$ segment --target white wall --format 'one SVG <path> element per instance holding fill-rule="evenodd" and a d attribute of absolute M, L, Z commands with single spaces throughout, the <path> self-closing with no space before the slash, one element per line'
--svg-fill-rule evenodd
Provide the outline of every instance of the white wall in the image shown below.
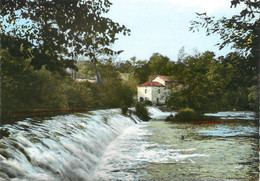
<path fill-rule="evenodd" d="M 152 96 L 153 97 L 152 102 L 155 104 L 159 103 L 160 104 L 165 104 L 166 98 L 166 92 L 165 87 L 153 87 Z M 159 102 L 157 102 L 157 98 L 159 98 Z M 159 92 L 158 90 L 160 90 L 160 94 Z"/>
<path fill-rule="evenodd" d="M 156 78 L 151 81 L 156 82 L 158 82 L 164 85 L 165 85 L 165 81 L 163 80 L 158 76 Z"/>
<path fill-rule="evenodd" d="M 167 96 L 169 96 L 170 92 L 170 89 L 164 87 L 148 86 L 146 87 L 138 87 L 137 97 L 139 102 L 140 102 L 140 97 L 144 97 L 143 98 L 145 102 L 145 98 L 150 101 L 154 104 L 158 104 L 157 103 L 161 104 L 165 104 Z M 164 85 L 165 85 L 165 81 L 164 81 L 159 77 L 157 77 L 151 81 L 156 82 L 158 82 Z M 158 93 L 158 89 L 160 89 L 160 93 Z M 157 102 L 157 98 L 159 98 L 159 102 Z M 145 93 L 145 90 L 147 90 L 147 93 Z"/>
<path fill-rule="evenodd" d="M 168 90 L 164 88 L 166 87 L 147 86 L 149 87 L 138 87 L 137 98 L 138 96 L 138 100 L 140 103 L 140 97 L 144 97 L 143 98 L 145 102 L 145 98 L 150 101 L 154 104 L 158 104 L 157 103 L 161 104 L 165 104 L 166 99 Z M 159 98 L 159 102 L 157 102 L 157 98 Z M 145 91 L 145 90 L 147 90 L 146 94 Z M 160 90 L 160 93 L 157 91 Z"/>
<path fill-rule="evenodd" d="M 138 87 L 137 91 L 138 91 L 137 93 L 139 103 L 140 101 L 140 97 L 143 97 L 145 102 L 145 98 L 150 101 L 152 101 L 152 87 L 150 86 L 146 86 L 148 87 Z M 145 91 L 145 90 L 147 90 L 146 94 Z"/>

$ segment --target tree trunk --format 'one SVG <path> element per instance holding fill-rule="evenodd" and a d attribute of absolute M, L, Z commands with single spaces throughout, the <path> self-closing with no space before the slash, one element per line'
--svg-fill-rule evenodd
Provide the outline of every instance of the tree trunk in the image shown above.
<path fill-rule="evenodd" d="M 97 67 L 97 61 L 94 57 L 94 59 L 92 59 L 93 66 L 95 71 L 97 82 L 97 84 L 100 84 L 104 81 L 102 81 L 100 73 Z"/>

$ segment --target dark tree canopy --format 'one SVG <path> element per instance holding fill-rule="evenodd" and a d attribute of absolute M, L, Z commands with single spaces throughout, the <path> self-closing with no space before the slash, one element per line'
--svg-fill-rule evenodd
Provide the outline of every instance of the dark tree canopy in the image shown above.
<path fill-rule="evenodd" d="M 95 53 L 99 53 L 110 55 L 118 53 L 109 48 L 111 44 L 115 42 L 116 38 L 116 34 L 121 33 L 125 35 L 130 33 L 130 30 L 119 24 L 104 16 L 104 14 L 108 12 L 112 4 L 107 0 L 36 0 L 1 0 L 1 34 L 11 36 L 17 38 L 26 40 L 32 44 L 34 49 L 37 49 L 32 63 L 35 68 L 39 69 L 44 65 L 49 69 L 59 69 L 61 65 L 64 68 L 69 67 L 73 67 L 73 63 L 76 56 L 80 55 L 87 56 L 91 59 L 95 59 Z M 58 62 L 66 62 L 65 64 Z"/>
<path fill-rule="evenodd" d="M 154 53 L 150 58 L 149 63 L 149 67 L 152 73 L 152 74 L 157 75 L 170 75 L 172 74 L 171 70 L 172 70 L 173 65 L 169 58 L 158 53 Z"/>

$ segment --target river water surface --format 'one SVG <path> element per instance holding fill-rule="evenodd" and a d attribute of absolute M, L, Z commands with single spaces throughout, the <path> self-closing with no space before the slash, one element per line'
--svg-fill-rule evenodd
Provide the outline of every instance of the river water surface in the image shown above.
<path fill-rule="evenodd" d="M 258 137 L 258 128 L 252 113 L 241 113 L 235 112 L 214 114 L 210 116 L 219 116 L 222 120 L 218 122 L 214 122 L 198 123 L 194 124 L 190 123 L 168 123 L 161 119 L 166 117 L 170 113 L 163 113 L 153 107 L 149 109 L 154 119 L 148 122 L 144 122 L 127 129 L 115 140 L 109 145 L 100 163 L 97 167 L 95 173 L 97 180 L 117 179 L 124 180 L 144 180 L 148 179 L 157 180 L 258 180 L 259 176 Z"/>
<path fill-rule="evenodd" d="M 149 180 L 259 180 L 259 161 L 258 150 L 259 142 L 258 125 L 253 113 L 245 112 L 226 112 L 207 115 L 220 117 L 219 121 L 214 121 L 190 123 L 170 123 L 163 120 L 170 114 L 175 115 L 175 112 L 161 112 L 158 108 L 150 107 L 148 109 L 152 120 L 148 122 L 141 122 L 135 115 L 131 118 L 121 115 L 119 109 L 93 111 L 86 114 L 80 113 L 74 115 L 58 116 L 48 119 L 39 121 L 30 119 L 11 125 L 5 125 L 4 128 L 9 130 L 11 136 L 0 139 L 0 180 L 72 180 Z"/>

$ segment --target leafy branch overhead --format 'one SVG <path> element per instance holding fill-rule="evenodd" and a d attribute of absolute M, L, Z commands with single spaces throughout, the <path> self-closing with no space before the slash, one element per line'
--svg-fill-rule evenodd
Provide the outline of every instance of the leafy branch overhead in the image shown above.
<path fill-rule="evenodd" d="M 206 34 L 207 36 L 215 33 L 219 34 L 222 41 L 221 43 L 218 43 L 220 49 L 224 48 L 227 45 L 232 43 L 233 47 L 241 51 L 241 52 L 255 56 L 258 54 L 259 50 L 258 44 L 259 40 L 259 18 L 260 10 L 259 12 L 260 5 L 260 1 L 252 0 L 231 0 L 231 8 L 236 8 L 240 4 L 244 4 L 245 8 L 239 14 L 235 15 L 230 18 L 223 17 L 220 19 L 216 20 L 215 17 L 210 17 L 205 13 L 197 13 L 199 21 L 191 21 L 191 25 L 190 30 L 194 32 L 199 30 L 201 27 L 206 29 Z"/>
<path fill-rule="evenodd" d="M 121 25 L 104 16 L 104 14 L 108 12 L 112 4 L 107 0 L 93 0 L 89 1 L 83 0 L 40 0 L 36 1 L 28 0 L 3 0 L 1 3 L 1 14 L 2 20 L 0 33 L 3 34 L 26 40 L 32 44 L 33 48 L 37 49 L 38 54 L 37 59 L 32 60 L 32 64 L 38 69 L 45 65 L 50 69 L 58 68 L 52 65 L 57 63 L 57 66 L 62 66 L 57 62 L 73 62 L 75 55 L 87 56 L 91 58 L 95 58 L 95 53 L 99 53 L 111 55 L 119 53 L 110 49 L 110 45 L 114 43 L 116 39 L 116 34 L 121 33 L 128 35 L 130 34 L 130 30 L 123 25 Z M 71 64 L 65 64 L 64 67 L 71 67 Z M 40 56 L 40 54 L 44 54 L 44 56 Z"/>

